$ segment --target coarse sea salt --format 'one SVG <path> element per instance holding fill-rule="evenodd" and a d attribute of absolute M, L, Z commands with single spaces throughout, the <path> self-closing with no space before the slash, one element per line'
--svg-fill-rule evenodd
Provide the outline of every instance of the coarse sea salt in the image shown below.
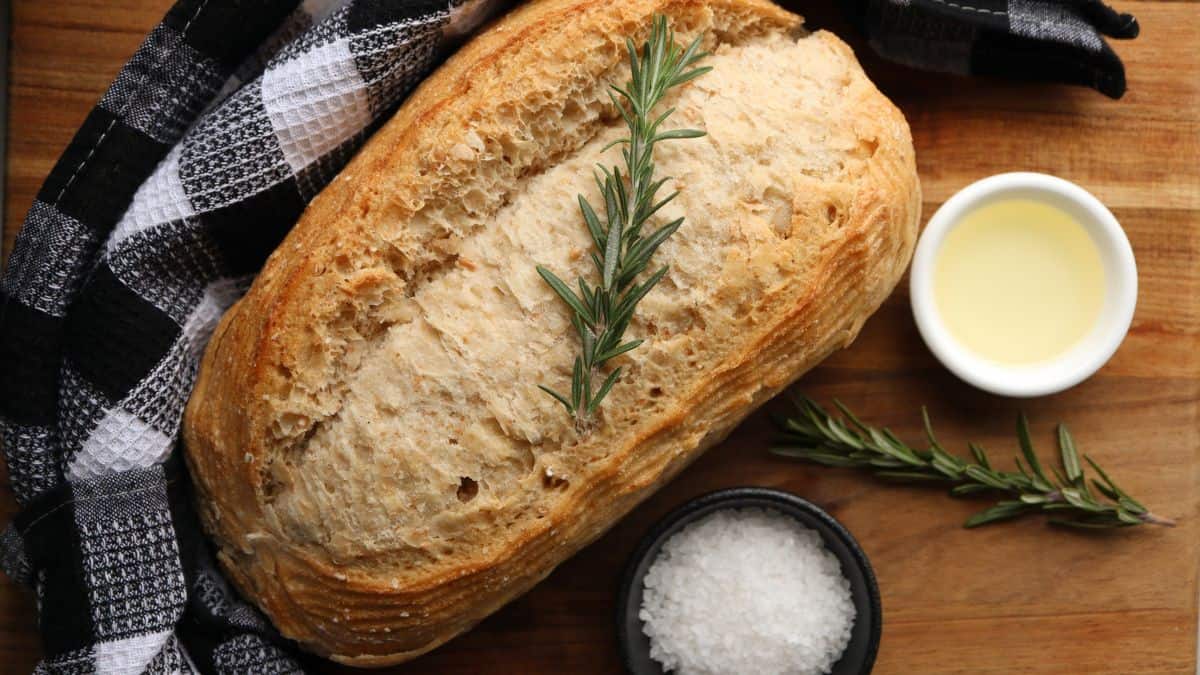
<path fill-rule="evenodd" d="M 650 655 L 668 671 L 684 675 L 722 675 L 743 674 L 816 675 L 829 672 L 849 643 L 855 615 L 850 586 L 837 559 L 824 545 L 818 533 L 779 511 L 758 508 L 722 509 L 691 523 L 668 539 L 644 577 L 643 600 L 639 615 L 651 645 Z"/>

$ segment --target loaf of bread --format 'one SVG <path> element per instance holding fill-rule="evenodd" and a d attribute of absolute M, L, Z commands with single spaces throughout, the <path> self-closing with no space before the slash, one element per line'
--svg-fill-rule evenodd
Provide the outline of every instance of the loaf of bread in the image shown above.
<path fill-rule="evenodd" d="M 764 0 L 538 0 L 524 5 L 468 43 L 426 82 L 310 207 L 242 299 L 225 315 L 208 348 L 185 420 L 186 450 L 204 526 L 216 543 L 223 569 L 286 636 L 331 659 L 357 665 L 382 665 L 410 659 L 452 638 L 533 586 L 831 351 L 846 346 L 902 276 L 916 236 L 920 199 L 909 130 L 901 114 L 865 77 L 849 48 L 827 32 L 804 33 L 800 18 Z M 654 257 L 671 270 L 639 306 L 627 335 L 647 342 L 619 359 L 624 371 L 590 432 L 577 431 L 560 405 L 535 386 L 569 389 L 570 367 L 579 347 L 565 307 L 534 270 L 541 263 L 566 278 L 594 274 L 575 195 L 597 201 L 595 162 L 618 163 L 620 150 L 603 148 L 625 131 L 604 89 L 629 77 L 624 39 L 644 40 L 655 13 L 665 14 L 683 42 L 702 35 L 713 71 L 671 92 L 668 103 L 678 108 L 666 126 L 704 128 L 708 136 L 658 145 L 656 167 L 682 193 L 660 217 L 687 220 Z"/>

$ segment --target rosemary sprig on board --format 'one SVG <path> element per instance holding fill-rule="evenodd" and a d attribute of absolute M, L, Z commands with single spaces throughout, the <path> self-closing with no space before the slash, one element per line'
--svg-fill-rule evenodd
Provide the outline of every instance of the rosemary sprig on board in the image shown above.
<path fill-rule="evenodd" d="M 990 492 L 1004 494 L 1009 497 L 970 517 L 963 525 L 970 528 L 1038 512 L 1052 514 L 1051 523 L 1069 527 L 1104 529 L 1148 524 L 1174 526 L 1174 521 L 1155 515 L 1125 492 L 1090 457 L 1082 456 L 1100 477 L 1089 481 L 1072 437 L 1064 425 L 1058 425 L 1058 444 L 1062 469 L 1053 466 L 1049 476 L 1034 451 L 1025 415 L 1018 416 L 1017 433 L 1021 454 L 1016 460 L 1017 472 L 995 469 L 981 446 L 970 442 L 971 462 L 946 452 L 934 435 L 928 414 L 922 409 L 928 449 L 911 448 L 886 429 L 866 425 L 839 402 L 834 402 L 843 417 L 837 417 L 807 398 L 795 397 L 798 415 L 780 419 L 781 433 L 772 453 L 830 466 L 867 469 L 883 479 L 951 484 L 950 494 L 958 497 Z"/>
<path fill-rule="evenodd" d="M 682 225 L 684 218 L 678 218 L 644 236 L 642 232 L 650 218 L 677 195 L 676 191 L 659 200 L 658 192 L 670 178 L 654 178 L 653 148 L 660 141 L 701 137 L 705 132 L 691 129 L 661 130 L 674 108 L 652 117 L 652 112 L 668 90 L 712 70 L 692 65 L 708 54 L 699 50 L 699 37 L 685 49 L 678 46 L 664 16 L 655 16 L 649 40 L 643 45 L 640 57 L 632 40 L 626 39 L 632 78 L 623 89 L 613 85 L 608 95 L 626 123 L 630 135 L 612 144 L 621 145 L 625 168 L 600 166 L 595 178 L 605 201 L 603 219 L 583 195 L 578 196 L 580 211 L 596 249 L 590 256 L 601 279 L 595 287 L 581 276 L 577 278 L 578 294 L 554 273 L 539 264 L 538 273 L 571 310 L 571 319 L 583 347 L 574 362 L 570 395 L 565 395 L 543 385 L 537 385 L 562 404 L 581 432 L 590 428 L 598 407 L 620 377 L 620 366 L 604 377 L 598 389 L 594 387 L 606 362 L 639 346 L 643 340 L 622 341 L 637 304 L 666 275 L 665 265 L 637 284 L 637 280 L 660 245 Z"/>

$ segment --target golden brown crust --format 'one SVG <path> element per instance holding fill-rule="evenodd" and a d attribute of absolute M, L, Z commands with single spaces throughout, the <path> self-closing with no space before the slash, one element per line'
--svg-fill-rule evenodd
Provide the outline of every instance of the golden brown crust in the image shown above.
<path fill-rule="evenodd" d="M 581 106 L 577 128 L 561 128 L 565 101 L 592 101 L 623 58 L 620 40 L 647 27 L 651 14 L 664 12 L 683 33 L 703 33 L 714 47 L 797 30 L 800 19 L 763 0 L 543 0 L 527 3 L 467 45 L 425 83 L 311 207 L 269 261 L 247 296 L 225 315 L 208 348 L 185 420 L 185 441 L 203 522 L 217 542 L 221 562 L 238 587 L 267 613 L 285 635 L 332 659 L 357 665 L 383 665 L 408 660 L 457 635 L 535 584 L 732 429 L 745 416 L 835 349 L 847 345 L 899 279 L 911 253 L 920 203 L 909 131 L 900 113 L 861 75 L 848 48 L 826 33 L 810 37 L 822 58 L 837 62 L 838 106 L 854 115 L 836 122 L 842 135 L 859 141 L 822 175 L 789 177 L 790 234 L 767 250 L 753 240 L 751 260 L 726 264 L 704 300 L 735 317 L 704 327 L 662 331 L 661 343 L 706 352 L 693 358 L 647 345 L 628 362 L 647 381 L 671 385 L 652 405 L 623 383 L 606 406 L 605 429 L 588 438 L 577 437 L 549 402 L 518 397 L 520 413 L 496 412 L 486 421 L 499 429 L 471 451 L 499 462 L 483 473 L 497 483 L 470 504 L 437 507 L 420 517 L 420 502 L 398 515 L 379 491 L 429 500 L 417 483 L 438 478 L 413 473 L 409 485 L 379 477 L 386 461 L 405 461 L 376 447 L 385 435 L 370 436 L 363 458 L 348 454 L 365 390 L 393 385 L 370 369 L 386 361 L 389 344 L 418 344 L 398 333 L 433 318 L 436 280 L 496 261 L 468 259 L 472 241 L 488 234 L 502 211 L 523 199 L 518 188 L 567 160 L 610 125 L 613 112 Z M 565 325 L 548 291 L 521 317 Z M 536 357 L 557 365 L 567 346 L 548 342 Z M 468 470 L 415 456 L 450 476 Z M 663 249 L 676 268 L 688 253 Z M 368 419 L 387 427 L 400 411 Z M 681 232 L 681 246 L 705 238 Z M 571 478 L 565 485 L 553 481 L 554 469 Z"/>

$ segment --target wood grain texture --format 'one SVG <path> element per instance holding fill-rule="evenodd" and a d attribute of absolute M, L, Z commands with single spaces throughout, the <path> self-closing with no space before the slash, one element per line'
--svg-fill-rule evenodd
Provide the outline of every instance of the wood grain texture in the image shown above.
<path fill-rule="evenodd" d="M 1084 89 L 966 79 L 915 72 L 874 59 L 861 42 L 851 40 L 868 72 L 909 117 L 929 214 L 954 191 L 976 178 L 1010 169 L 1052 172 L 1083 185 L 1110 206 L 1129 234 L 1138 260 L 1141 288 L 1132 332 L 1111 362 L 1094 378 L 1063 394 L 1027 402 L 995 398 L 962 385 L 939 366 L 921 343 L 911 318 L 904 284 L 869 323 L 857 343 L 803 379 L 799 389 L 823 401 L 837 396 L 866 417 L 914 440 L 919 433 L 919 404 L 928 404 L 944 443 L 959 449 L 967 439 L 981 441 L 999 455 L 1015 452 L 1012 430 L 1017 409 L 1029 411 L 1036 439 L 1049 454 L 1054 422 L 1069 422 L 1079 444 L 1156 511 L 1181 520 L 1176 529 L 1129 531 L 1100 536 L 1060 532 L 1029 519 L 972 532 L 957 527 L 981 503 L 951 500 L 937 491 L 881 484 L 854 473 L 795 464 L 765 455 L 770 429 L 760 413 L 596 543 L 563 565 L 537 589 L 446 646 L 391 673 L 616 673 L 620 670 L 613 627 L 614 593 L 627 555 L 655 520 L 689 497 L 726 486 L 759 485 L 788 489 L 826 507 L 855 534 L 875 565 L 883 595 L 886 625 L 876 673 L 1196 673 L 1197 594 L 1200 589 L 1200 418 L 1200 79 L 1200 23 L 1191 2 L 1121 2 L 1141 20 L 1142 38 L 1115 46 L 1128 65 L 1129 93 L 1118 103 Z M 167 0 L 16 0 L 13 5 L 8 182 L 4 229 L 5 252 L 38 186 L 92 104 L 168 5 Z M 31 597 L 4 579 L 0 584 L 0 661 L 5 672 L 30 672 L 39 654 Z M 851 32 L 826 0 L 791 7 L 845 37 Z M 6 522 L 15 508 L 6 487 L 0 495 L 0 514 Z M 312 661 L 315 672 L 355 672 Z"/>

